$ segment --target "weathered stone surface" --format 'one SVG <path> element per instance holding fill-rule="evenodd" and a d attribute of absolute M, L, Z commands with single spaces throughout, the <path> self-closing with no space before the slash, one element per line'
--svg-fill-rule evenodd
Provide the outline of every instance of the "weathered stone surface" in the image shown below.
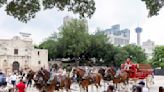
<path fill-rule="evenodd" d="M 35 49 L 30 38 L 21 38 L 17 36 L 16 36 L 11 39 L 0 39 L 0 69 L 5 72 L 8 73 L 13 71 L 13 69 L 17 70 L 18 69 L 30 68 L 34 70 L 38 70 L 41 66 L 42 67 L 48 68 L 48 50 L 42 49 Z"/>

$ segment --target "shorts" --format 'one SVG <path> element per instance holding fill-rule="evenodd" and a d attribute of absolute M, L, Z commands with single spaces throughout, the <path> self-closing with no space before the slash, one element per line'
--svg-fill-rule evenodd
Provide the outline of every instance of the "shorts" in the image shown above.
<path fill-rule="evenodd" d="M 15 85 L 16 81 L 12 80 L 11 83 L 13 85 Z"/>

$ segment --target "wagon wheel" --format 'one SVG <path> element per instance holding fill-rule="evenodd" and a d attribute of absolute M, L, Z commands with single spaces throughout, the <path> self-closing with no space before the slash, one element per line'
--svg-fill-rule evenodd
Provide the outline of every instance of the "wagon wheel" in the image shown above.
<path fill-rule="evenodd" d="M 140 79 L 136 78 L 130 78 L 130 80 L 132 83 L 132 85 L 136 85 L 138 80 Z"/>
<path fill-rule="evenodd" d="M 152 75 L 148 75 L 148 77 L 146 77 L 146 85 L 149 89 L 153 84 L 153 76 Z"/>

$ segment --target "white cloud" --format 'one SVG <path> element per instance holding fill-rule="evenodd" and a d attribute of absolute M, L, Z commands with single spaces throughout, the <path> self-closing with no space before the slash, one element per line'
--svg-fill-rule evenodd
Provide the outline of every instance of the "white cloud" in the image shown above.
<path fill-rule="evenodd" d="M 159 44 L 164 45 L 164 42 L 161 40 L 164 39 L 164 26 L 163 28 L 164 20 L 163 22 L 164 18 L 163 15 L 164 17 L 164 8 L 160 11 L 160 15 L 152 17 L 152 18 L 146 20 L 145 24 L 143 26 L 143 33 L 142 31 L 143 41 L 144 41 L 148 39 L 153 39 L 151 40 L 155 41 L 156 44 Z"/>

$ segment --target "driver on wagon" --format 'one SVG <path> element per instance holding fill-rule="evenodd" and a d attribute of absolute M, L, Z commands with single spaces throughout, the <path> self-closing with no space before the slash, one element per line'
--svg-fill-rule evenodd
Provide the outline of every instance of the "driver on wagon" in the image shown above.
<path fill-rule="evenodd" d="M 124 70 L 129 70 L 130 66 L 131 68 L 132 61 L 131 63 L 131 58 L 130 57 L 128 58 L 127 59 L 125 63 Z"/>

